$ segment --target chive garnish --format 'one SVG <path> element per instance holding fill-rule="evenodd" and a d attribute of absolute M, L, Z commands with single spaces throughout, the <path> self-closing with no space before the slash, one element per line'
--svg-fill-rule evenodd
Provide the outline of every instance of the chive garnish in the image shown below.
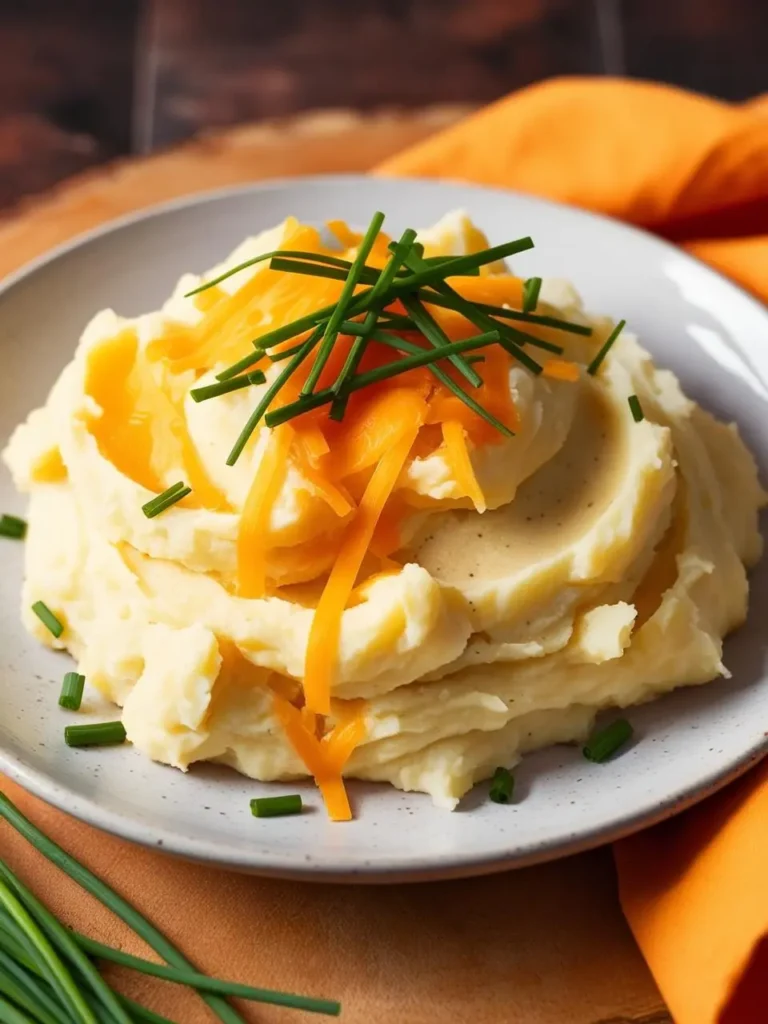
<path fill-rule="evenodd" d="M 492 778 L 489 793 L 489 797 L 492 802 L 502 804 L 506 804 L 510 802 L 512 798 L 514 789 L 514 778 L 510 771 L 503 767 L 497 767 Z"/>
<path fill-rule="evenodd" d="M 0 536 L 12 539 L 24 539 L 27 531 L 27 523 L 23 520 L 13 515 L 3 514 L 0 518 Z"/>
<path fill-rule="evenodd" d="M 48 607 L 43 601 L 37 601 L 30 608 L 54 637 L 58 639 L 63 634 L 64 626 L 54 613 Z"/>
<path fill-rule="evenodd" d="M 400 270 L 407 254 L 417 235 L 412 229 L 406 229 L 399 240 L 394 246 L 391 256 L 373 288 L 370 295 L 371 307 L 361 325 L 361 330 L 351 349 L 339 375 L 333 386 L 335 397 L 330 410 L 331 418 L 337 420 L 343 419 L 347 404 L 346 383 L 357 371 L 365 351 L 371 333 L 376 326 L 381 306 L 381 296 L 385 294 L 396 274 Z"/>
<path fill-rule="evenodd" d="M 615 754 L 624 744 L 630 740 L 633 734 L 633 729 L 628 720 L 622 718 L 616 720 L 601 730 L 594 733 L 583 748 L 583 754 L 586 759 L 598 763 L 603 763 Z"/>
<path fill-rule="evenodd" d="M 476 305 L 463 297 L 443 280 L 434 283 L 437 292 L 450 299 L 453 308 L 482 331 L 496 331 L 499 335 L 499 342 L 509 354 L 533 373 L 538 374 L 542 372 L 542 367 L 531 358 L 516 344 L 515 337 L 521 333 L 505 324 L 500 323 L 478 309 Z M 407 265 L 415 270 L 415 277 L 422 273 L 423 261 L 417 253 L 411 252 L 406 259 Z"/>
<path fill-rule="evenodd" d="M 266 261 L 285 258 L 289 259 L 293 258 L 334 267 L 347 271 L 351 265 L 349 261 L 339 258 L 305 251 L 291 250 L 275 250 L 258 255 L 227 270 L 217 277 L 198 286 L 194 289 L 186 293 L 184 297 L 190 297 L 209 289 L 240 272 L 250 267 Z"/>
<path fill-rule="evenodd" d="M 0 977 L 7 962 L 13 965 L 7 973 L 37 1001 L 37 1016 L 33 1019 L 43 1024 L 93 1024 L 108 1020 L 116 1024 L 129 1020 L 144 1021 L 150 1024 L 172 1024 L 165 1018 L 112 991 L 90 964 L 92 959 L 106 960 L 195 989 L 223 1024 L 245 1024 L 239 1014 L 221 997 L 230 996 L 337 1017 L 341 1006 L 336 1001 L 309 998 L 202 976 L 175 947 L 125 900 L 32 825 L 4 795 L 0 794 L 0 815 L 50 861 L 117 915 L 166 962 L 158 965 L 115 949 L 61 926 L 47 909 L 0 860 L 0 873 L 5 891 L 10 890 L 17 919 L 9 918 L 0 904 Z M 77 1002 L 78 1016 L 73 1016 L 67 997 Z M 25 929 L 17 924 L 19 912 L 24 915 Z M 42 951 L 51 951 L 47 961 L 39 959 Z M 53 997 L 61 997 L 63 1011 Z M 0 1018 L 5 1018 L 0 1002 Z M 126 1018 L 119 1006 L 128 1010 Z"/>
<path fill-rule="evenodd" d="M 417 353 L 357 376 L 350 381 L 348 387 L 350 391 L 356 391 L 370 385 L 396 376 L 409 370 L 423 366 L 427 366 L 439 359 L 446 358 L 453 354 L 482 348 L 499 341 L 498 331 L 490 331 L 483 334 L 454 343 L 439 350 L 421 350 Z M 322 391 L 303 396 L 294 402 L 268 413 L 265 418 L 266 426 L 274 427 L 304 413 L 323 406 L 333 400 L 334 393 L 332 388 L 327 388 Z"/>
<path fill-rule="evenodd" d="M 634 420 L 637 424 L 645 419 L 644 414 L 639 398 L 634 394 L 628 397 L 628 404 Z"/>
<path fill-rule="evenodd" d="M 524 281 L 523 286 L 522 312 L 528 314 L 534 312 L 537 308 L 540 290 L 542 285 L 542 277 L 532 277 Z"/>
<path fill-rule="evenodd" d="M 403 305 L 418 328 L 434 348 L 439 349 L 451 344 L 451 340 L 421 302 L 415 296 L 403 296 L 402 301 Z M 474 387 L 480 387 L 483 379 L 468 365 L 463 357 L 455 355 L 450 358 L 451 362 Z"/>
<path fill-rule="evenodd" d="M 68 672 L 64 677 L 60 696 L 58 701 L 59 706 L 68 710 L 76 711 L 80 709 L 84 690 L 85 677 L 77 672 Z"/>
<path fill-rule="evenodd" d="M 65 741 L 68 746 L 73 747 L 112 745 L 118 745 L 124 743 L 126 739 L 126 731 L 121 721 L 113 721 L 102 723 L 66 726 L 64 732 Z"/>
<path fill-rule="evenodd" d="M 190 390 L 190 395 L 197 403 L 253 385 L 263 384 L 266 379 L 262 371 L 258 370 L 246 374 Z"/>
<path fill-rule="evenodd" d="M 178 482 L 166 490 L 152 499 L 142 506 L 142 510 L 145 516 L 149 519 L 153 518 L 160 514 L 187 496 L 191 493 L 191 488 L 183 484 L 183 482 Z"/>
<path fill-rule="evenodd" d="M 591 375 L 595 375 L 626 324 L 626 320 L 621 320 L 616 325 L 597 354 L 587 368 L 587 372 Z"/>
<path fill-rule="evenodd" d="M 268 409 L 271 403 L 286 382 L 299 366 L 309 355 L 319 342 L 323 330 L 322 325 L 317 327 L 286 366 L 267 389 L 244 427 L 227 459 L 227 465 L 232 466 L 237 462 L 251 436 Z"/>
<path fill-rule="evenodd" d="M 297 814 L 302 811 L 302 799 L 300 794 L 290 794 L 290 795 L 251 799 L 250 804 L 251 813 L 255 817 L 276 817 Z"/>
<path fill-rule="evenodd" d="M 339 299 L 327 323 L 319 349 L 301 393 L 305 395 L 312 394 L 329 357 L 339 331 L 339 326 L 344 319 L 348 307 L 365 266 L 365 262 L 369 255 L 377 238 L 385 218 L 383 213 L 377 211 L 373 217 L 358 250 L 357 254 L 350 269 Z M 375 286 L 368 298 L 371 299 L 376 290 Z"/>
<path fill-rule="evenodd" d="M 440 382 L 475 413 L 508 438 L 514 436 L 513 431 L 500 421 L 464 390 L 440 367 L 434 363 L 430 363 L 427 367 Z M 409 354 L 417 354 L 424 351 L 421 347 L 389 333 L 378 330 L 372 335 L 372 339 Z M 468 359 L 483 360 L 484 356 L 469 356 Z"/>

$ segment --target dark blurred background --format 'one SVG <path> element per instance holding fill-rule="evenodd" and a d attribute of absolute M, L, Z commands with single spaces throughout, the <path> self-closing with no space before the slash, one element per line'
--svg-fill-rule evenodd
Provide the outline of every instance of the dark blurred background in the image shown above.
<path fill-rule="evenodd" d="M 744 99 L 768 89 L 768 0 L 0 0 L 0 207 L 7 208 L 24 195 L 40 191 L 64 177 L 118 156 L 153 151 L 204 131 L 239 122 L 284 116 L 315 108 L 410 109 L 444 103 L 483 103 L 528 83 L 557 74 L 618 74 L 663 80 L 729 100 Z"/>

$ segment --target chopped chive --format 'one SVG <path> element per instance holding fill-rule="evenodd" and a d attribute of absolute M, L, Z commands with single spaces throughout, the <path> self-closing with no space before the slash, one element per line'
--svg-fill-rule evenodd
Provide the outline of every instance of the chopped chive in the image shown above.
<path fill-rule="evenodd" d="M 27 531 L 27 523 L 23 520 L 13 515 L 3 514 L 0 518 L 0 536 L 12 539 L 24 539 Z"/>
<path fill-rule="evenodd" d="M 258 370 L 246 374 L 190 390 L 190 395 L 197 403 L 250 386 L 264 383 L 266 379 L 262 371 Z"/>
<path fill-rule="evenodd" d="M 542 277 L 532 277 L 524 281 L 523 286 L 523 294 L 522 309 L 523 313 L 528 314 L 534 312 L 537 308 L 540 291 L 542 284 Z"/>
<path fill-rule="evenodd" d="M 371 333 L 376 326 L 381 306 L 380 298 L 388 289 L 396 274 L 402 266 L 416 236 L 416 232 L 408 227 L 394 246 L 390 257 L 372 291 L 370 297 L 372 307 L 368 312 L 362 325 L 362 331 L 352 346 L 338 377 L 332 386 L 335 395 L 330 412 L 330 418 L 339 421 L 343 419 L 348 401 L 346 390 L 347 383 L 356 373 L 364 354 Z"/>
<path fill-rule="evenodd" d="M 427 368 L 441 383 L 473 411 L 501 433 L 508 437 L 513 437 L 514 433 L 465 391 L 440 367 L 434 363 L 429 363 Z M 376 330 L 371 338 L 398 350 L 412 354 L 417 354 L 424 351 L 424 349 L 397 336 L 384 331 Z M 468 359 L 483 360 L 484 356 L 469 356 Z"/>
<path fill-rule="evenodd" d="M 64 677 L 60 696 L 58 701 L 59 706 L 68 710 L 76 711 L 80 709 L 84 690 L 85 677 L 77 672 L 68 672 Z"/>
<path fill-rule="evenodd" d="M 584 336 L 590 336 L 594 333 L 591 327 L 575 323 L 546 315 L 532 314 L 526 314 L 522 311 L 480 302 L 471 301 L 471 305 L 477 310 L 494 317 L 549 327 L 568 333 Z M 456 306 L 451 296 L 428 289 L 420 289 L 417 293 L 418 297 L 425 303 L 455 310 Z M 461 298 L 460 293 L 454 293 Z"/>
<path fill-rule="evenodd" d="M 497 767 L 492 778 L 489 793 L 489 797 L 492 802 L 502 804 L 506 804 L 510 802 L 512 798 L 514 789 L 514 778 L 511 772 L 507 769 L 503 767 Z"/>
<path fill-rule="evenodd" d="M 430 263 L 419 272 L 396 280 L 382 298 L 382 306 L 389 304 L 392 300 L 426 284 L 431 284 L 448 275 L 465 275 L 470 271 L 509 255 L 521 252 L 533 247 L 532 239 L 526 237 L 467 256 L 446 258 L 437 263 Z M 315 327 L 320 323 L 329 319 L 337 308 L 337 303 L 330 304 L 255 339 L 256 352 L 243 358 L 217 375 L 217 380 L 226 380 L 238 375 L 258 361 L 265 350 Z M 355 295 L 345 313 L 348 319 L 367 311 L 370 304 L 373 289 L 369 288 Z"/>
<path fill-rule="evenodd" d="M 466 357 L 467 363 L 471 365 L 485 362 L 486 357 L 481 355 L 470 355 Z"/>
<path fill-rule="evenodd" d="M 326 325 L 320 347 L 309 373 L 301 394 L 306 395 L 312 394 L 326 364 L 339 332 L 339 326 L 344 319 L 348 306 L 365 267 L 365 262 L 369 255 L 377 238 L 385 218 L 383 213 L 375 212 L 358 250 L 345 282 L 339 299 Z M 370 301 L 376 289 L 375 285 L 368 297 Z"/>
<path fill-rule="evenodd" d="M 186 293 L 184 297 L 191 297 L 212 287 L 240 272 L 250 267 L 269 260 L 284 258 L 295 258 L 309 261 L 320 264 L 324 264 L 346 270 L 351 266 L 350 262 L 341 258 L 303 251 L 293 250 L 274 250 L 254 257 L 227 270 L 217 277 L 198 286 L 194 289 Z"/>
<path fill-rule="evenodd" d="M 297 274 L 345 281 L 348 277 L 348 271 L 293 259 L 278 258 L 273 259 L 270 264 L 270 269 L 279 272 Z M 379 272 L 374 268 L 362 267 L 358 276 L 358 283 L 373 284 L 378 280 Z"/>
<path fill-rule="evenodd" d="M 181 482 L 178 482 L 142 506 L 142 510 L 145 516 L 149 519 L 153 518 L 160 514 L 187 496 L 192 493 L 192 489 Z"/>
<path fill-rule="evenodd" d="M 408 370 L 429 365 L 439 359 L 447 358 L 453 353 L 458 353 L 482 348 L 499 341 L 498 331 L 490 331 L 455 343 L 442 349 L 421 350 L 417 353 L 354 377 L 348 384 L 348 391 L 356 391 L 367 386 L 399 375 Z M 265 421 L 268 427 L 274 427 L 306 412 L 323 406 L 333 400 L 334 393 L 332 388 L 327 388 L 322 391 L 301 397 L 296 401 L 266 414 Z"/>
<path fill-rule="evenodd" d="M 622 718 L 616 720 L 601 730 L 594 732 L 583 749 L 583 754 L 586 759 L 598 763 L 603 763 L 614 755 L 624 744 L 630 740 L 633 734 L 633 729 L 628 720 Z"/>
<path fill-rule="evenodd" d="M 113 721 L 103 723 L 66 726 L 64 732 L 66 744 L 71 747 L 97 746 L 108 745 L 118 745 L 124 743 L 126 739 L 126 731 L 121 721 Z"/>
<path fill-rule="evenodd" d="M 587 368 L 587 372 L 591 375 L 595 375 L 621 332 L 625 326 L 626 320 L 621 320 L 616 325 L 597 354 Z"/>
<path fill-rule="evenodd" d="M 62 623 L 43 601 L 37 601 L 30 608 L 55 638 L 60 638 L 64 630 L 64 626 Z"/>
<path fill-rule="evenodd" d="M 381 311 L 377 325 L 388 330 L 393 330 L 416 331 L 417 327 L 411 318 L 407 316 L 395 315 L 387 315 L 385 311 Z M 342 333 L 354 335 L 361 335 L 365 326 L 365 322 L 349 321 L 344 321 L 341 326 Z"/>
<path fill-rule="evenodd" d="M 628 404 L 635 422 L 638 423 L 644 420 L 644 413 L 639 398 L 634 394 L 628 397 Z"/>
<path fill-rule="evenodd" d="M 313 332 L 302 344 L 300 349 L 292 358 L 290 362 L 278 375 L 263 394 L 256 408 L 251 415 L 227 458 L 227 465 L 232 466 L 237 462 L 248 441 L 261 420 L 265 416 L 270 405 L 279 392 L 298 367 L 309 355 L 319 342 L 323 329 L 321 324 Z"/>
<path fill-rule="evenodd" d="M 410 316 L 421 332 L 433 347 L 438 349 L 450 344 L 451 340 L 421 302 L 413 296 L 403 296 L 402 302 Z M 468 381 L 472 386 L 477 387 L 481 386 L 482 380 L 478 374 L 468 366 L 463 356 L 452 356 L 450 361 Z"/>
<path fill-rule="evenodd" d="M 438 292 L 452 301 L 453 308 L 481 330 L 495 330 L 500 336 L 498 341 L 509 354 L 533 373 L 540 374 L 543 368 L 516 344 L 515 337 L 521 333 L 505 324 L 501 324 L 477 309 L 476 305 L 463 297 L 444 281 L 438 281 L 435 286 Z M 415 276 L 419 275 L 424 263 L 418 255 L 410 253 L 405 263 L 415 271 Z"/>
<path fill-rule="evenodd" d="M 302 811 L 302 798 L 300 794 L 293 794 L 289 795 L 251 799 L 250 806 L 252 815 L 256 817 L 273 817 L 297 814 Z"/>

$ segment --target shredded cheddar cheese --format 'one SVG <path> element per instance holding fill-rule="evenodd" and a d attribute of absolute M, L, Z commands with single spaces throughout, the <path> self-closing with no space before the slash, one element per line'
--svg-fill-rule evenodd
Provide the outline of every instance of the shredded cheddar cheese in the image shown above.
<path fill-rule="evenodd" d="M 318 714 L 329 714 L 331 689 L 338 656 L 342 614 L 353 591 L 359 570 L 370 545 L 377 523 L 403 469 L 419 428 L 407 431 L 383 456 L 376 467 L 358 509 L 343 538 L 340 550 L 315 612 L 307 646 L 304 682 L 305 699 L 309 708 Z"/>
<path fill-rule="evenodd" d="M 265 560 L 271 514 L 284 480 L 288 465 L 288 455 L 293 439 L 293 429 L 287 424 L 272 432 L 268 440 L 266 449 L 247 497 L 241 517 L 237 543 L 238 569 L 238 589 L 241 596 L 248 598 L 264 596 L 266 579 Z"/>
<path fill-rule="evenodd" d="M 452 473 L 465 495 L 471 499 L 477 511 L 483 513 L 486 509 L 486 501 L 473 469 L 467 445 L 465 432 L 462 424 L 454 420 L 449 420 L 442 423 L 442 431 L 446 449 L 446 454 Z"/>

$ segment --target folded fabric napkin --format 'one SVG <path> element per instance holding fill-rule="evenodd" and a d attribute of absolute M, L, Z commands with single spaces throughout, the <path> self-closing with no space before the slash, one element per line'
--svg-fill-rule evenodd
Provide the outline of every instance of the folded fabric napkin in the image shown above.
<path fill-rule="evenodd" d="M 28 797 L 2 779 L 0 785 L 46 831 L 141 908 L 208 971 L 259 984 L 343 999 L 349 1021 L 401 1021 L 419 1024 L 449 1019 L 484 1024 L 584 1021 L 573 1004 L 576 988 L 594 993 L 594 1020 L 637 1009 L 650 987 L 634 968 L 620 920 L 595 911 L 595 892 L 609 908 L 610 881 L 602 858 L 595 861 L 600 873 L 586 877 L 583 857 L 538 869 L 534 902 L 522 874 L 393 890 L 345 889 L 258 880 L 171 860 L 95 832 Z M 646 227 L 678 242 L 763 297 L 768 297 L 768 102 L 731 106 L 658 85 L 612 80 L 565 79 L 548 82 L 516 94 L 387 162 L 379 173 L 451 178 L 522 190 L 587 207 Z M 768 891 L 761 872 L 768 843 L 768 770 L 763 766 L 692 812 L 618 845 L 616 854 L 624 912 L 677 1024 L 751 1024 L 768 1019 Z M 109 943 L 145 953 L 115 921 L 0 825 L 0 851 L 64 920 Z M 151 988 L 155 1007 L 184 1024 L 209 1019 L 175 990 Z M 147 996 L 146 978 L 133 976 L 121 985 L 137 999 Z M 588 941 L 566 955 L 567 935 L 579 922 Z M 265 1007 L 253 1018 L 265 1022 L 288 1020 L 287 1011 Z M 600 1001 L 607 987 L 626 995 L 626 1008 Z"/>

